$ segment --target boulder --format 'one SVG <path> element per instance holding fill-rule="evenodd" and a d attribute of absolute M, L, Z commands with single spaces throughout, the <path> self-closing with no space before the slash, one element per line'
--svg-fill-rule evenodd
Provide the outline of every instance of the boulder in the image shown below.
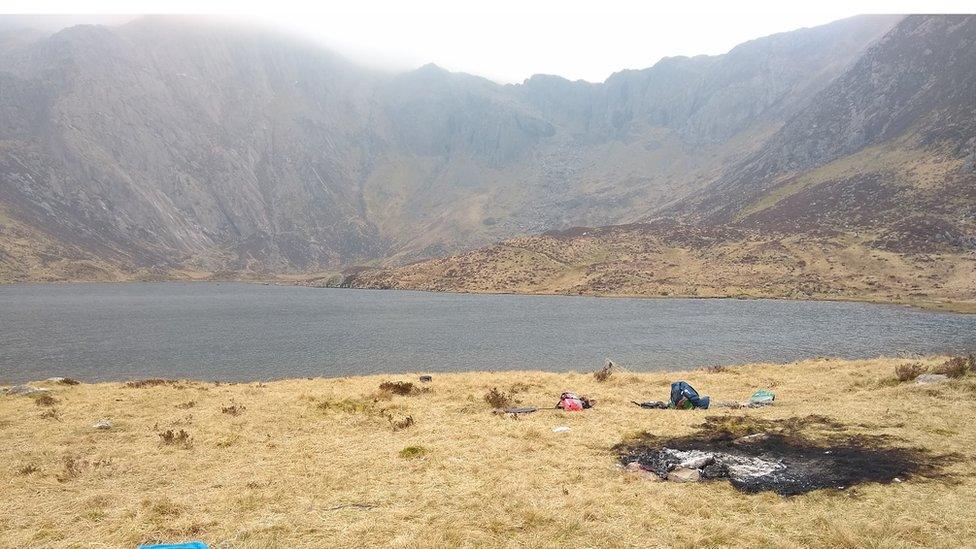
<path fill-rule="evenodd" d="M 667 480 L 675 482 L 699 482 L 701 478 L 700 472 L 696 469 L 694 469 L 679 467 L 668 473 Z"/>
<path fill-rule="evenodd" d="M 112 428 L 112 422 L 107 419 L 101 419 L 93 425 L 93 429 L 102 430 L 108 430 Z"/>
<path fill-rule="evenodd" d="M 915 380 L 917 384 L 926 384 L 942 382 L 948 380 L 948 376 L 941 374 L 923 374 L 918 376 Z"/>

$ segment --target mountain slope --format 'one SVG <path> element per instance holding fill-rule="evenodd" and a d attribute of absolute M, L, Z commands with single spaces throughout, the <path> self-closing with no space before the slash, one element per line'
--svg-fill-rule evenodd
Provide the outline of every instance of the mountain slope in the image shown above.
<path fill-rule="evenodd" d="M 691 227 L 656 224 L 636 224 L 599 228 L 581 228 L 535 236 L 520 237 L 474 251 L 394 268 L 348 270 L 341 276 L 306 279 L 304 285 L 461 292 L 666 297 L 731 297 L 862 300 L 904 304 L 976 313 L 976 254 L 954 248 L 937 252 L 908 254 L 875 247 L 869 238 L 850 233 L 798 234 L 724 226 Z"/>
<path fill-rule="evenodd" d="M 704 188 L 662 210 L 649 214 L 650 223 L 571 230 L 515 239 L 483 249 L 392 269 L 347 271 L 345 279 L 331 281 L 349 286 L 463 291 L 651 295 L 786 297 L 881 300 L 976 311 L 976 16 L 911 16 L 901 22 L 793 115 L 752 153 L 744 156 Z"/>
<path fill-rule="evenodd" d="M 714 223 L 734 222 L 753 227 L 801 231 L 818 229 L 899 232 L 898 221 L 917 217 L 915 224 L 939 225 L 965 246 L 965 235 L 972 235 L 976 218 L 976 67 L 976 16 L 913 16 L 905 19 L 817 96 L 759 149 L 678 209 Z"/>
<path fill-rule="evenodd" d="M 277 273 L 312 271 L 367 261 L 400 262 L 458 251 L 515 235 L 585 224 L 632 222 L 692 194 L 719 178 L 727 165 L 755 151 L 899 19 L 874 15 L 755 40 L 722 56 L 666 59 L 648 70 L 620 72 L 601 84 L 574 83 L 555 77 L 533 77 L 521 85 L 507 86 L 430 66 L 396 76 L 363 69 L 312 45 L 261 32 L 181 18 L 146 18 L 118 27 L 80 26 L 46 37 L 2 41 L 0 63 L 0 207 L 9 221 L 0 226 L 0 260 L 14 279 L 75 278 L 50 250 L 68 249 L 105 268 L 105 277 L 163 276 L 188 272 Z"/>

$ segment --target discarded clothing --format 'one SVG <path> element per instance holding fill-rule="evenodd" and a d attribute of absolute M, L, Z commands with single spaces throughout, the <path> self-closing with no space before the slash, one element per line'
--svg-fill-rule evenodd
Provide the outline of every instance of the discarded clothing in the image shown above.
<path fill-rule="evenodd" d="M 716 402 L 711 404 L 717 407 L 740 408 L 754 408 L 761 407 L 773 404 L 775 397 L 774 393 L 765 389 L 760 389 L 755 392 L 746 402 Z"/>
<path fill-rule="evenodd" d="M 580 410 L 591 408 L 594 402 L 583 396 L 581 396 L 571 392 L 565 392 L 560 396 L 560 400 L 555 407 L 568 411 L 582 411 Z"/>
<path fill-rule="evenodd" d="M 208 545 L 200 541 L 191 541 L 191 542 L 171 544 L 140 545 L 137 549 L 209 549 Z"/>
<path fill-rule="evenodd" d="M 508 408 L 497 408 L 493 410 L 493 413 L 500 414 L 512 414 L 514 415 L 531 413 L 538 411 L 536 407 L 510 407 Z"/>
<path fill-rule="evenodd" d="M 775 399 L 775 395 L 773 392 L 766 389 L 759 389 L 749 399 L 748 404 L 752 406 L 762 406 L 772 404 Z"/>
<path fill-rule="evenodd" d="M 692 409 L 696 408 L 707 409 L 711 399 L 707 396 L 702 397 L 691 385 L 684 381 L 678 381 L 671 384 L 671 393 L 669 406 L 678 409 Z"/>

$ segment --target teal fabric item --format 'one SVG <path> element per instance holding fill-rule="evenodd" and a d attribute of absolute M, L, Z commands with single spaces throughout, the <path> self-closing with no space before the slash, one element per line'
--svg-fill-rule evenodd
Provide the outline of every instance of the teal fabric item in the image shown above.
<path fill-rule="evenodd" d="M 200 541 L 191 541 L 186 543 L 166 544 L 140 545 L 137 549 L 209 549 L 208 545 Z"/>
<path fill-rule="evenodd" d="M 775 398 L 775 394 L 771 391 L 764 389 L 757 390 L 750 398 L 749 401 L 750 404 L 768 404 L 773 402 Z"/>

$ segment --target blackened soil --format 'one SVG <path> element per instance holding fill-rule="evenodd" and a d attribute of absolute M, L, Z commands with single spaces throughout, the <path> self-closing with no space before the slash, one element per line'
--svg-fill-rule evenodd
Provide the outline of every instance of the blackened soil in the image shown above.
<path fill-rule="evenodd" d="M 893 445 L 898 439 L 885 435 L 848 434 L 846 426 L 820 416 L 814 416 L 781 420 L 767 420 L 748 417 L 709 417 L 693 434 L 680 437 L 666 437 L 645 433 L 638 437 L 618 444 L 613 448 L 622 464 L 638 461 L 643 468 L 662 474 L 676 466 L 675 460 L 665 449 L 681 451 L 697 450 L 736 458 L 756 458 L 785 466 L 772 473 L 756 476 L 731 474 L 718 464 L 701 469 L 704 479 L 727 478 L 737 489 L 747 492 L 773 491 L 781 495 L 795 495 L 821 489 L 843 489 L 863 483 L 889 483 L 914 477 L 931 478 L 945 477 L 941 469 L 959 456 L 952 455 L 934 455 L 926 449 Z"/>

